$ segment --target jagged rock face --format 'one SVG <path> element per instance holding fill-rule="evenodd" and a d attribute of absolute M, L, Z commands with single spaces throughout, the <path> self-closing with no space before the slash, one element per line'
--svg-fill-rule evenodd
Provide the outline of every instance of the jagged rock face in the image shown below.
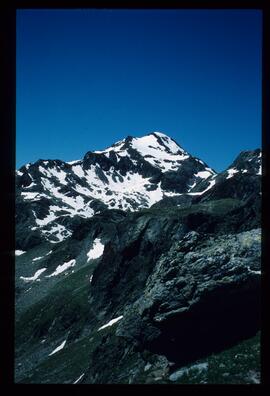
<path fill-rule="evenodd" d="M 128 137 L 103 151 L 88 152 L 83 159 L 69 163 L 58 160 L 40 160 L 33 164 L 28 164 L 17 171 L 17 193 L 18 197 L 17 218 L 17 223 L 26 225 L 20 214 L 21 207 L 28 213 L 27 232 L 36 231 L 35 234 L 56 243 L 71 235 L 73 219 L 77 217 L 88 218 L 106 208 L 132 211 L 149 207 L 166 196 L 179 195 L 188 191 L 202 180 L 216 173 L 202 161 L 193 157 L 167 136 L 158 132 L 139 138 Z M 26 244 L 17 237 L 19 249 Z"/>
<path fill-rule="evenodd" d="M 230 197 L 245 200 L 255 193 L 256 195 L 260 194 L 261 188 L 261 177 L 262 173 L 261 158 L 261 150 L 257 149 L 257 150 L 241 152 L 235 160 L 225 171 L 210 177 L 206 180 L 212 185 L 210 189 L 197 199 L 197 201 L 203 201 Z M 202 188 L 207 187 L 205 181 L 203 181 L 195 187 L 194 186 L 193 192 L 200 191 Z"/>
<path fill-rule="evenodd" d="M 161 355 L 165 355 L 168 359 L 182 364 L 241 339 L 243 335 L 247 337 L 255 333 L 260 325 L 260 233 L 258 229 L 237 234 L 209 238 L 194 231 L 188 233 L 180 241 L 173 244 L 169 252 L 161 256 L 146 284 L 143 295 L 133 304 L 127 307 L 123 314 L 124 318 L 119 325 L 116 334 L 129 339 L 133 339 L 143 347 Z M 193 341 L 192 349 L 187 341 L 190 337 Z"/>
<path fill-rule="evenodd" d="M 138 139 L 130 136 L 101 152 L 88 152 L 83 159 L 72 163 L 57 161 L 42 161 L 23 167 L 17 172 L 16 225 L 16 382 L 31 383 L 153 383 L 157 381 L 169 382 L 172 369 L 225 348 L 256 333 L 260 326 L 260 150 L 242 153 L 227 170 L 217 175 L 204 163 L 188 154 L 166 135 L 155 133 Z"/>

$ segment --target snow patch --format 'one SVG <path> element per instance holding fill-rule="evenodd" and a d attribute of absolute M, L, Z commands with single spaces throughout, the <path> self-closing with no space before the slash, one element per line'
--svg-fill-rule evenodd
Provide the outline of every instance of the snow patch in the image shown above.
<path fill-rule="evenodd" d="M 57 218 L 53 212 L 50 212 L 48 216 L 43 219 L 40 219 L 36 218 L 36 221 L 37 225 L 42 226 L 46 225 Z"/>
<path fill-rule="evenodd" d="M 227 169 L 228 177 L 227 175 L 226 179 L 232 178 L 230 177 L 234 177 L 232 176 L 240 171 L 236 170 L 238 169 L 232 168 L 228 170 Z"/>
<path fill-rule="evenodd" d="M 261 270 L 251 270 L 249 266 L 247 267 L 249 272 L 261 275 Z"/>
<path fill-rule="evenodd" d="M 61 265 L 59 265 L 53 273 L 47 276 L 48 277 L 56 276 L 63 272 L 69 268 L 75 266 L 76 261 L 77 260 L 73 259 L 68 262 L 66 262 Z"/>
<path fill-rule="evenodd" d="M 31 260 L 33 261 L 37 261 L 43 258 L 43 256 L 39 257 L 37 257 Z"/>
<path fill-rule="evenodd" d="M 19 278 L 27 282 L 30 281 L 34 281 L 38 279 L 38 277 L 48 268 L 43 268 L 41 269 L 40 269 L 37 271 L 36 272 L 32 277 L 24 277 L 22 276 Z"/>
<path fill-rule="evenodd" d="M 50 230 L 41 230 L 41 231 L 51 243 L 57 243 L 61 242 L 68 237 L 73 234 L 62 225 L 58 224 L 56 224 L 52 226 Z M 56 241 L 50 240 L 51 235 L 54 235 L 57 239 L 58 237 L 58 241 Z"/>
<path fill-rule="evenodd" d="M 194 175 L 194 177 L 199 177 L 203 179 L 205 179 L 212 175 L 212 172 L 211 172 L 207 170 L 205 171 L 201 171 Z"/>
<path fill-rule="evenodd" d="M 216 180 L 211 180 L 208 187 L 201 193 L 204 193 L 210 189 L 215 185 Z"/>
<path fill-rule="evenodd" d="M 61 184 L 67 185 L 67 183 L 65 179 L 66 178 L 66 174 L 63 170 L 59 170 L 59 171 L 56 169 L 51 168 L 53 169 L 50 169 L 50 174 L 54 176 L 58 179 Z"/>
<path fill-rule="evenodd" d="M 85 174 L 83 170 L 81 165 L 75 165 L 77 166 L 72 166 L 72 169 L 75 174 L 79 177 L 81 178 L 85 177 Z"/>
<path fill-rule="evenodd" d="M 19 250 L 15 250 L 15 256 L 19 256 L 27 252 L 25 251 Z"/>
<path fill-rule="evenodd" d="M 71 165 L 76 164 L 82 161 L 80 160 L 76 160 L 72 161 L 66 162 Z"/>
<path fill-rule="evenodd" d="M 96 238 L 93 243 L 93 247 L 91 248 L 87 254 L 88 258 L 87 261 L 88 262 L 92 259 L 94 259 L 98 258 L 102 256 L 104 250 L 104 246 L 101 242 L 99 238 Z"/>
<path fill-rule="evenodd" d="M 192 190 L 194 188 L 197 183 L 195 180 L 193 184 L 189 186 L 188 192 Z"/>
<path fill-rule="evenodd" d="M 40 194 L 36 192 L 22 192 L 21 195 L 22 195 L 24 199 L 31 200 L 35 198 Z"/>
<path fill-rule="evenodd" d="M 116 318 L 113 319 L 106 324 L 100 327 L 98 330 L 99 331 L 107 327 L 111 326 L 123 318 L 123 314 L 122 316 L 120 316 Z"/>
<path fill-rule="evenodd" d="M 200 192 L 188 193 L 188 195 L 201 195 L 203 194 L 214 186 L 216 181 L 214 179 L 210 181 L 208 187 L 204 190 Z M 213 178 L 215 177 L 214 175 Z"/>
<path fill-rule="evenodd" d="M 81 378 L 86 374 L 84 372 L 76 381 L 75 379 L 75 382 L 72 383 L 75 384 L 79 382 Z"/>
<path fill-rule="evenodd" d="M 66 343 L 66 340 L 62 342 L 56 349 L 52 351 L 49 355 L 50 356 L 56 353 L 62 349 L 63 349 Z"/>
<path fill-rule="evenodd" d="M 48 177 L 52 176 L 51 175 L 49 171 L 48 173 L 48 170 L 47 170 L 41 166 L 38 167 L 39 172 L 40 172 L 44 175 Z"/>
<path fill-rule="evenodd" d="M 181 193 L 167 192 L 162 193 L 164 194 L 164 197 L 171 197 L 184 195 Z"/>
<path fill-rule="evenodd" d="M 25 187 L 27 189 L 32 188 L 32 187 L 37 185 L 37 184 L 33 182 L 32 181 L 30 185 Z"/>

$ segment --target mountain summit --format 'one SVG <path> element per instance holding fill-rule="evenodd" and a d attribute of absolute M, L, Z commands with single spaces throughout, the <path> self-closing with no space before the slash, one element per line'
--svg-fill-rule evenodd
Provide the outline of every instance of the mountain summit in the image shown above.
<path fill-rule="evenodd" d="M 160 132 L 155 132 L 139 138 L 129 136 L 102 151 L 87 152 L 82 160 L 67 162 L 56 160 L 39 160 L 32 164 L 26 164 L 17 171 L 17 199 L 20 209 L 17 215 L 18 221 L 22 213 L 28 213 L 28 231 L 31 232 L 39 229 L 44 237 L 55 242 L 60 241 L 69 236 L 71 231 L 66 225 L 67 219 L 76 216 L 88 218 L 105 209 L 119 209 L 127 211 L 133 211 L 144 208 L 148 208 L 157 202 L 167 197 L 178 196 L 185 194 L 191 194 L 197 187 L 196 194 L 200 194 L 211 185 L 206 182 L 203 190 L 197 189 L 200 182 L 216 175 L 215 171 L 207 166 L 203 161 L 192 156 L 182 148 L 171 138 Z"/>

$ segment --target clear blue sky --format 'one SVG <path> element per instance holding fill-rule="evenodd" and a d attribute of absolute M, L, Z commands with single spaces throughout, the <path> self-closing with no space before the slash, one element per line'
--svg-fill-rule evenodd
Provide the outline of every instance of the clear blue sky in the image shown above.
<path fill-rule="evenodd" d="M 187 151 L 202 159 L 217 171 L 225 169 L 242 150 L 254 149 L 261 146 L 261 86 L 262 16 L 260 10 L 51 10 L 17 10 L 17 52 L 16 145 L 17 167 L 40 159 L 61 159 L 67 161 L 79 159 L 88 151 L 102 149 L 129 135 L 142 136 L 155 130 L 164 132 L 173 138 Z"/>

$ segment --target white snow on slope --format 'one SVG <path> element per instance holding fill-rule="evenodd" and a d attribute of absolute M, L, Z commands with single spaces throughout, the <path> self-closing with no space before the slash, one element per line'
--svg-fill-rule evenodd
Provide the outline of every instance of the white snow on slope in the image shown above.
<path fill-rule="evenodd" d="M 202 193 L 202 194 L 209 190 L 210 189 L 215 185 L 216 180 L 214 179 L 210 181 L 209 185 Z"/>
<path fill-rule="evenodd" d="M 27 252 L 20 250 L 15 250 L 15 255 L 18 256 L 22 255 L 23 254 Z"/>
<path fill-rule="evenodd" d="M 251 270 L 249 266 L 247 267 L 249 272 L 261 275 L 261 270 Z"/>
<path fill-rule="evenodd" d="M 68 262 L 66 262 L 61 265 L 59 265 L 53 273 L 47 276 L 48 277 L 56 276 L 65 271 L 69 268 L 75 266 L 76 261 L 77 260 L 73 259 Z"/>
<path fill-rule="evenodd" d="M 94 151 L 94 153 L 99 154 L 105 153 L 109 153 L 110 151 L 114 151 L 116 152 L 120 150 L 121 150 L 122 147 L 125 142 L 124 138 L 123 140 L 117 141 L 114 145 L 109 147 L 104 150 L 98 150 Z"/>
<path fill-rule="evenodd" d="M 122 316 L 120 316 L 116 318 L 113 319 L 106 324 L 100 327 L 98 330 L 99 331 L 107 327 L 111 326 L 123 318 L 123 314 Z"/>
<path fill-rule="evenodd" d="M 56 353 L 62 349 L 63 349 L 66 343 L 66 340 L 62 342 L 56 349 L 52 351 L 49 355 L 50 356 Z"/>
<path fill-rule="evenodd" d="M 167 140 L 162 139 L 164 143 L 168 150 L 158 142 L 157 137 L 153 135 L 149 135 L 139 138 L 134 138 L 132 141 L 132 147 L 138 151 L 144 158 L 148 162 L 152 165 L 159 168 L 164 172 L 175 169 L 179 168 L 180 164 L 175 161 L 182 161 L 190 157 L 189 155 L 167 136 Z"/>
<path fill-rule="evenodd" d="M 32 187 L 37 185 L 37 184 L 33 182 L 32 181 L 30 185 L 25 187 L 27 189 L 32 188 Z"/>
<path fill-rule="evenodd" d="M 72 217 L 77 214 L 77 211 L 65 205 L 60 207 L 55 205 L 51 205 L 49 208 L 49 215 L 42 219 L 38 219 L 36 216 L 35 212 L 33 211 L 34 217 L 35 215 L 37 225 L 41 226 L 45 226 L 59 217 L 60 216 L 56 216 L 57 212 L 61 212 L 61 215 L 62 216 L 68 216 Z M 86 205 L 83 208 L 83 212 L 81 215 L 83 217 L 87 217 L 86 213 L 90 212 L 91 215 L 93 211 L 93 210 Z M 65 212 L 66 211 L 68 213 L 64 214 L 62 213 L 63 211 Z M 82 210 L 80 206 L 78 210 L 78 211 Z M 83 201 L 83 198 L 80 200 L 79 201 Z"/>
<path fill-rule="evenodd" d="M 66 174 L 63 170 L 59 170 L 52 168 L 48 170 L 50 171 L 50 173 L 57 178 L 58 178 L 59 182 L 62 184 L 67 185 L 67 183 L 65 179 L 66 178 Z"/>
<path fill-rule="evenodd" d="M 75 174 L 76 175 L 81 178 L 85 176 L 84 170 L 83 170 L 81 165 L 74 165 L 76 166 L 72 166 L 72 169 Z"/>
<path fill-rule="evenodd" d="M 96 238 L 93 243 L 93 247 L 91 248 L 87 254 L 88 257 L 87 262 L 89 262 L 89 260 L 98 258 L 102 256 L 104 250 L 104 246 L 101 242 L 99 238 Z"/>
<path fill-rule="evenodd" d="M 57 178 L 61 184 L 67 185 L 67 183 L 65 179 L 66 177 L 66 173 L 57 166 L 55 168 L 51 168 L 45 169 L 44 167 L 40 166 L 39 167 L 39 171 L 44 175 L 49 178 L 50 178 L 53 176 Z"/>
<path fill-rule="evenodd" d="M 45 236 L 51 243 L 58 243 L 62 241 L 71 235 L 73 234 L 62 225 L 58 224 L 54 224 L 50 229 L 51 230 L 47 230 L 41 229 L 41 231 Z M 54 235 L 57 239 L 58 237 L 58 241 L 54 241 L 50 239 L 51 235 Z"/>
<path fill-rule="evenodd" d="M 54 205 L 50 205 L 48 215 L 42 219 L 36 218 L 36 223 L 48 240 L 54 244 L 62 241 L 71 235 L 70 231 L 58 223 L 57 219 L 66 216 L 72 217 L 77 215 L 86 218 L 92 217 L 95 213 L 91 206 L 94 199 L 98 199 L 111 209 L 117 209 L 134 211 L 140 208 L 148 208 L 166 196 L 176 196 L 181 194 L 163 191 L 160 184 L 154 185 L 150 178 L 144 177 L 131 169 L 127 174 L 123 175 L 112 166 L 109 170 L 102 170 L 99 164 L 92 165 L 87 169 L 83 170 L 83 160 L 69 161 L 69 166 L 64 168 L 55 161 L 51 161 L 49 167 L 44 165 L 49 161 L 43 161 L 39 166 L 39 170 L 43 176 L 40 180 L 43 188 L 43 193 L 33 192 L 23 192 L 22 197 L 33 202 L 39 200 L 43 197 L 54 200 Z M 126 139 L 120 141 L 103 151 L 94 151 L 98 154 L 101 153 L 109 157 L 111 151 L 115 153 L 118 163 L 124 156 L 137 165 L 137 161 L 132 158 L 128 151 L 129 146 L 141 154 L 144 159 L 163 172 L 180 169 L 183 161 L 190 155 L 169 137 L 161 132 L 154 132 L 146 136 L 139 138 L 130 138 L 128 145 Z M 201 179 L 215 173 L 206 166 L 204 171 L 198 172 L 195 176 Z M 68 180 L 71 184 L 69 193 L 64 187 Z M 196 181 L 189 187 L 189 191 L 196 185 Z M 52 241 L 52 235 L 56 237 L 57 241 Z M 75 181 L 75 174 L 80 180 Z M 201 160 L 195 159 L 205 165 Z M 105 178 L 100 177 L 103 173 Z M 193 193 L 197 195 L 202 193 Z"/>
<path fill-rule="evenodd" d="M 230 177 L 234 177 L 232 176 L 240 171 L 236 170 L 238 169 L 232 168 L 227 170 L 228 176 L 227 175 L 226 179 L 232 178 Z"/>
<path fill-rule="evenodd" d="M 47 171 L 44 167 L 40 166 L 39 165 L 38 169 L 42 174 L 48 177 L 52 176 L 49 174 L 51 173 Z"/>
<path fill-rule="evenodd" d="M 205 170 L 207 171 L 201 171 L 195 174 L 194 177 L 199 177 L 203 179 L 205 179 L 212 175 L 214 173 L 209 171 Z"/>
<path fill-rule="evenodd" d="M 86 374 L 84 372 L 76 381 L 75 379 L 75 382 L 72 383 L 75 384 L 79 382 L 81 378 Z"/>
<path fill-rule="evenodd" d="M 149 178 L 145 178 L 141 175 L 137 173 L 127 173 L 124 177 L 115 171 L 112 175 L 113 170 L 111 169 L 104 173 L 108 180 L 108 184 L 101 181 L 96 175 L 95 170 L 95 166 L 92 164 L 85 174 L 85 177 L 89 186 L 93 190 L 77 185 L 73 189 L 79 193 L 92 198 L 99 199 L 111 208 L 117 208 L 121 209 L 121 207 L 130 210 L 134 210 L 130 202 L 130 199 L 135 202 L 140 203 L 143 199 L 144 203 L 144 206 L 149 206 L 163 198 L 163 194 L 159 183 L 156 189 L 157 190 L 147 191 L 147 186 L 150 185 Z M 110 194 L 106 194 L 106 192 L 110 192 Z M 91 215 L 90 211 L 89 218 Z"/>
<path fill-rule="evenodd" d="M 48 216 L 43 219 L 40 219 L 36 218 L 36 221 L 37 225 L 42 226 L 46 225 L 57 218 L 53 212 L 50 212 Z"/>
<path fill-rule="evenodd" d="M 81 160 L 73 160 L 75 161 L 72 161 L 66 162 L 71 165 L 81 162 Z"/>
<path fill-rule="evenodd" d="M 93 209 L 92 209 L 87 205 L 85 205 L 84 199 L 79 194 L 75 197 L 69 197 L 59 191 L 61 187 L 55 187 L 55 185 L 47 179 L 43 178 L 41 178 L 41 182 L 43 186 L 44 189 L 48 191 L 50 195 L 55 197 L 61 200 L 65 205 L 65 206 L 60 208 L 59 210 L 64 210 L 68 212 L 72 216 L 73 216 L 79 213 L 81 216 L 85 215 L 85 217 L 91 217 L 94 213 Z"/>
<path fill-rule="evenodd" d="M 152 165 L 159 168 L 164 172 L 175 169 L 179 168 L 180 164 L 176 161 L 182 161 L 190 157 L 189 155 L 168 136 L 160 132 L 153 132 L 152 134 L 148 135 L 138 138 L 133 138 L 131 142 L 131 147 L 139 152 L 144 158 L 148 162 Z M 114 152 L 121 157 L 124 156 L 129 156 L 128 152 L 123 147 L 126 140 L 121 140 L 114 145 L 102 151 L 95 151 L 95 153 L 108 153 L 113 150 Z M 163 145 L 158 142 L 158 138 L 161 138 Z"/>
<path fill-rule="evenodd" d="M 36 272 L 32 277 L 24 277 L 22 276 L 19 278 L 27 282 L 29 281 L 33 281 L 37 280 L 42 273 L 47 269 L 45 268 L 41 268 L 43 269 L 40 269 L 37 271 Z"/>
<path fill-rule="evenodd" d="M 195 180 L 193 184 L 189 186 L 188 192 L 192 190 L 193 188 L 193 186 L 194 188 L 197 183 Z"/>
<path fill-rule="evenodd" d="M 171 197 L 180 196 L 184 194 L 182 193 L 167 192 L 164 192 L 163 195 L 163 197 Z"/>
<path fill-rule="evenodd" d="M 188 195 L 201 195 L 203 194 L 214 186 L 216 181 L 215 179 L 214 179 L 210 181 L 208 187 L 204 190 L 200 192 L 196 192 L 192 193 L 193 192 L 188 193 Z"/>
<path fill-rule="evenodd" d="M 36 192 L 22 192 L 21 194 L 25 200 L 26 199 L 33 200 L 35 198 L 40 194 Z"/>
<path fill-rule="evenodd" d="M 32 261 L 37 261 L 43 258 L 43 256 L 39 257 L 37 257 L 32 259 Z"/>

